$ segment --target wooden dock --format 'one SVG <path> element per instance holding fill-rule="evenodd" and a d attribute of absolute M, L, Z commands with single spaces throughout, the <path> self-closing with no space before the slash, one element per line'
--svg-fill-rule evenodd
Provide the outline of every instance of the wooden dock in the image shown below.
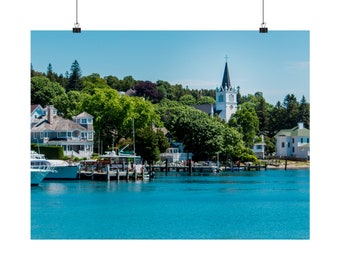
<path fill-rule="evenodd" d="M 135 170 L 131 171 L 128 170 L 110 169 L 108 165 L 104 170 L 100 170 L 98 171 L 93 169 L 89 170 L 80 170 L 78 173 L 78 179 L 89 180 L 109 181 L 114 180 L 118 181 L 121 180 L 126 180 L 139 181 L 137 180 L 147 181 L 151 178 L 148 172 L 143 170 L 143 168 L 139 173 Z"/>
<path fill-rule="evenodd" d="M 211 173 L 223 171 L 252 171 L 267 170 L 267 165 L 251 165 L 233 166 L 231 167 L 227 166 L 223 166 L 219 167 L 215 165 L 198 165 L 186 166 L 180 165 L 182 166 L 168 165 L 169 166 L 163 165 L 152 165 L 154 166 L 149 166 L 149 170 L 153 172 L 176 172 L 204 172 Z"/>

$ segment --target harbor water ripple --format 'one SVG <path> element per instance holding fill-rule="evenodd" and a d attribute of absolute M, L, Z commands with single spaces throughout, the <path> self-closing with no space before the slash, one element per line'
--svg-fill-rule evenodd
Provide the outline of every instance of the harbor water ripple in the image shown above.
<path fill-rule="evenodd" d="M 43 181 L 38 187 L 31 187 L 31 239 L 310 239 L 310 214 L 309 169 L 302 170 L 280 170 L 229 172 L 214 174 L 194 174 L 190 176 L 185 173 L 156 173 L 155 179 L 149 182 L 119 181 L 104 182 L 87 180 L 65 181 Z"/>

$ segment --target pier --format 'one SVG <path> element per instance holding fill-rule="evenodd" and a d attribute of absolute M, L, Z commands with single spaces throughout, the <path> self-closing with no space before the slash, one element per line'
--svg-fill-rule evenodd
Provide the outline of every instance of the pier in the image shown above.
<path fill-rule="evenodd" d="M 148 171 L 143 168 L 131 170 L 124 169 L 126 170 L 114 169 L 110 168 L 110 166 L 106 166 L 104 169 L 100 170 L 95 170 L 94 167 L 89 167 L 80 169 L 78 173 L 78 179 L 91 180 L 97 180 L 106 181 L 117 180 L 115 181 L 124 180 L 131 180 L 138 181 L 136 180 L 148 181 L 150 177 Z"/>

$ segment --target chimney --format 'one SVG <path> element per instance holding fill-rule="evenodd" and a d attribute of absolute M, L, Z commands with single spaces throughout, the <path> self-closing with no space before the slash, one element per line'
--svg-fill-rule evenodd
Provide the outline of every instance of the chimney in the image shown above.
<path fill-rule="evenodd" d="M 53 112 L 54 110 L 53 105 L 48 105 L 47 108 L 47 119 L 50 124 L 53 124 L 53 121 L 54 117 Z"/>
<path fill-rule="evenodd" d="M 299 122 L 298 125 L 298 129 L 303 129 L 304 127 L 304 123 L 303 122 Z"/>

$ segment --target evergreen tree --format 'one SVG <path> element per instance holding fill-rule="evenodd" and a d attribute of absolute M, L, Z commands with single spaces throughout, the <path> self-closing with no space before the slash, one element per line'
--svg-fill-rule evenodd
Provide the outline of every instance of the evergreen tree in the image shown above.
<path fill-rule="evenodd" d="M 285 124 L 283 128 L 292 128 L 296 126 L 299 121 L 299 108 L 300 106 L 294 94 L 287 94 L 285 98 L 283 103 L 283 107 L 284 107 L 286 112 L 285 113 L 286 115 L 285 120 Z"/>
<path fill-rule="evenodd" d="M 305 98 L 303 95 L 301 102 L 300 101 L 299 112 L 299 121 L 304 123 L 304 127 L 308 129 L 309 129 L 310 125 L 310 107 L 309 103 L 307 103 Z"/>
<path fill-rule="evenodd" d="M 47 75 L 46 75 L 48 79 L 52 82 L 57 82 L 58 75 L 54 73 L 52 67 L 51 63 L 50 62 L 47 68 Z"/>
<path fill-rule="evenodd" d="M 77 60 L 75 60 L 72 65 L 70 70 L 71 72 L 69 76 L 68 82 L 66 87 L 66 91 L 75 90 L 81 90 L 82 88 L 81 75 L 81 71 L 80 66 Z"/>

